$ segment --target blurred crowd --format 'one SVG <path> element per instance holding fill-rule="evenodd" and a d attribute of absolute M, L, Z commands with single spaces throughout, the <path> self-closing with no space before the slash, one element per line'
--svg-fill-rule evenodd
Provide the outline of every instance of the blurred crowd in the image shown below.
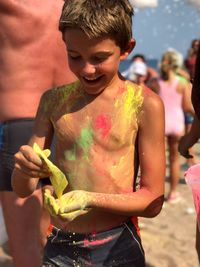
<path fill-rule="evenodd" d="M 154 69 L 148 65 L 145 55 L 141 54 L 136 54 L 132 57 L 130 67 L 121 74 L 139 85 L 145 85 L 150 88 L 161 97 L 164 103 L 165 111 L 165 124 L 166 146 L 167 159 L 169 163 L 169 176 L 170 188 L 168 193 L 167 191 L 166 200 L 170 203 L 176 203 L 182 198 L 178 190 L 178 185 L 180 177 L 180 155 L 178 149 L 179 140 L 184 134 L 189 132 L 194 119 L 194 110 L 191 101 L 191 97 L 192 81 L 194 77 L 196 59 L 200 42 L 199 38 L 191 41 L 191 45 L 188 49 L 185 59 L 180 52 L 172 48 L 165 51 L 159 61 L 157 69 Z M 186 168 L 195 164 L 195 156 L 186 159 L 185 165 Z M 190 148 L 188 153 L 193 154 L 192 148 Z"/>

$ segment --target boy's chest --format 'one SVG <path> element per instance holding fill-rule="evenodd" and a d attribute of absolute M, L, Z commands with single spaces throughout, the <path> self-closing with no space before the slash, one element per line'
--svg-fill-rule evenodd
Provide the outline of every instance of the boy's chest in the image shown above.
<path fill-rule="evenodd" d="M 75 143 L 83 146 L 91 143 L 103 146 L 103 145 L 107 147 L 107 149 L 117 149 L 122 146 L 132 143 L 132 138 L 136 135 L 138 127 L 137 114 L 130 102 L 129 105 L 121 99 L 113 98 L 111 99 L 95 99 L 95 101 L 88 102 L 80 101 L 76 104 L 72 105 L 72 104 L 62 108 L 62 112 L 58 110 L 54 113 L 53 122 L 58 139 L 65 140 L 65 145 L 71 147 Z"/>

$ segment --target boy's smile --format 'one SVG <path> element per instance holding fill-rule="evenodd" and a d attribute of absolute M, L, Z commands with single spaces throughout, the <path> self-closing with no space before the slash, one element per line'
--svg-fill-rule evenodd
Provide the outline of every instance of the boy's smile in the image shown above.
<path fill-rule="evenodd" d="M 78 78 L 83 86 L 86 92 L 90 94 L 98 94 L 106 88 L 112 86 L 117 83 L 118 79 L 118 70 L 119 64 L 122 59 L 121 51 L 119 46 L 117 46 L 114 40 L 108 37 L 106 38 L 102 37 L 90 39 L 87 36 L 82 30 L 78 29 L 67 29 L 64 34 L 64 40 L 66 44 L 68 53 L 69 61 L 69 65 L 71 69 Z"/>

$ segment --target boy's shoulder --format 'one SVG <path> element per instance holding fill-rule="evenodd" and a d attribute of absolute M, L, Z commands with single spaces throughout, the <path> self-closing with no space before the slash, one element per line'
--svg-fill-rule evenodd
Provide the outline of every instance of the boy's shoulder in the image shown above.
<path fill-rule="evenodd" d="M 68 96 L 72 93 L 75 92 L 75 91 L 78 87 L 80 83 L 79 81 L 75 81 L 75 82 L 58 86 L 51 88 L 43 93 L 43 96 L 48 97 L 54 96 L 58 96 L 62 95 L 64 97 L 65 95 Z"/>
<path fill-rule="evenodd" d="M 130 91 L 133 91 L 135 101 L 139 101 L 140 102 L 139 114 L 142 110 L 142 114 L 151 114 L 152 111 L 160 113 L 159 112 L 164 109 L 163 102 L 159 95 L 154 92 L 149 88 L 145 85 L 137 85 L 137 84 L 127 80 L 129 89 L 133 89 Z"/>
<path fill-rule="evenodd" d="M 136 95 L 139 93 L 140 93 L 143 99 L 143 102 L 154 100 L 157 101 L 161 100 L 160 96 L 151 90 L 148 86 L 144 85 L 137 85 L 136 83 L 129 81 L 128 82 L 129 86 L 131 86 L 133 88 L 135 96 Z"/>
<path fill-rule="evenodd" d="M 41 100 L 46 102 L 51 103 L 51 102 L 55 104 L 56 103 L 58 104 L 61 100 L 61 102 L 66 101 L 69 97 L 75 93 L 80 84 L 80 82 L 79 81 L 75 81 L 75 82 L 67 84 L 62 85 L 60 86 L 54 87 L 44 92 L 41 98 Z"/>
<path fill-rule="evenodd" d="M 76 95 L 76 91 L 79 86 L 80 82 L 78 81 L 72 83 L 59 86 L 52 88 L 44 92 L 41 98 L 40 105 L 40 107 L 43 107 L 46 111 L 55 110 L 55 109 L 63 104 L 68 102 L 68 99 L 70 102 L 71 97 L 74 95 Z"/>
<path fill-rule="evenodd" d="M 143 111 L 148 110 L 154 108 L 158 110 L 163 109 L 163 102 L 159 95 L 152 91 L 148 86 L 144 85 L 138 85 L 134 83 L 131 82 L 134 89 L 136 93 L 134 94 L 137 94 L 137 92 L 140 92 L 143 100 L 142 102 L 142 106 L 141 108 Z"/>

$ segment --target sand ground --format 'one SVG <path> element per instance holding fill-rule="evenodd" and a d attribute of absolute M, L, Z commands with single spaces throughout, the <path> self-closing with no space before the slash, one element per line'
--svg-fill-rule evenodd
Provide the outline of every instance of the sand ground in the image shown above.
<path fill-rule="evenodd" d="M 181 157 L 181 166 L 180 181 L 178 189 L 182 197 L 179 203 L 171 204 L 165 203 L 161 212 L 157 217 L 151 219 L 141 218 L 140 219 L 141 234 L 143 246 L 145 250 L 147 266 L 150 267 L 198 267 L 199 265 L 195 248 L 196 215 L 193 203 L 192 193 L 189 187 L 185 184 L 184 173 L 187 168 L 185 165 L 185 160 Z M 0 267 L 13 267 L 12 263 L 12 259 L 9 253 L 8 245 L 4 244 L 0 249 Z M 195 147 L 195 153 L 197 158 L 197 162 L 200 162 L 200 142 Z M 165 189 L 167 195 L 169 184 L 166 177 Z"/>

